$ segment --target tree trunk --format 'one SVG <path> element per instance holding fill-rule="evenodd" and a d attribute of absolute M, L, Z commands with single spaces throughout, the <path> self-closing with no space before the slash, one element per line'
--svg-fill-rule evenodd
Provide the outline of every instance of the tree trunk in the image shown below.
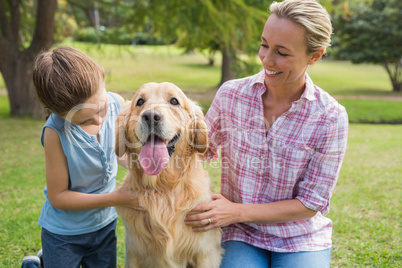
<path fill-rule="evenodd" d="M 20 1 L 12 1 L 12 5 L 7 6 L 10 10 L 6 10 L 6 6 L 0 0 L 0 20 L 1 24 L 0 39 L 0 72 L 2 73 L 6 86 L 10 103 L 11 115 L 20 117 L 31 116 L 35 118 L 43 118 L 44 114 L 44 109 L 37 99 L 32 79 L 33 63 L 36 56 L 43 50 L 49 49 L 53 41 L 54 27 L 54 17 L 57 5 L 57 0 L 37 0 L 37 8 L 35 30 L 30 47 L 21 51 L 19 32 L 20 24 Z M 8 18 L 7 14 L 11 14 Z"/>
<path fill-rule="evenodd" d="M 234 63 L 234 52 L 229 48 L 225 46 L 221 49 L 222 57 L 221 77 L 221 80 L 217 86 L 218 88 L 225 82 L 232 79 L 236 78 L 235 74 L 232 68 L 232 64 Z"/>
<path fill-rule="evenodd" d="M 402 92 L 402 57 L 401 59 L 393 62 L 388 62 L 384 64 L 384 66 L 389 76 L 393 87 L 393 91 L 396 92 Z"/>
<path fill-rule="evenodd" d="M 402 92 L 402 82 L 397 83 L 393 84 L 393 91 L 396 92 Z"/>
<path fill-rule="evenodd" d="M 10 112 L 11 116 L 23 117 L 30 116 L 36 118 L 44 118 L 45 114 L 44 109 L 38 100 L 35 91 L 32 79 L 32 72 L 34 55 L 28 55 L 20 53 L 19 57 L 9 61 L 7 64 L 9 67 L 4 69 L 2 72 L 5 83 L 7 89 L 10 106 Z"/>

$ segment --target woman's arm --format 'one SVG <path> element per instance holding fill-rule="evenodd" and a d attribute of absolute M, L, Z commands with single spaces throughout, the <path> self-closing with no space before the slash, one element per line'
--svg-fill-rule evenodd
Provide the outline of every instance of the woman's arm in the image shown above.
<path fill-rule="evenodd" d="M 348 119 L 345 109 L 341 108 L 339 114 L 329 123 L 320 138 L 320 142 L 315 153 L 310 161 L 303 180 L 298 185 L 298 193 L 294 200 L 286 200 L 263 204 L 239 204 L 231 202 L 220 195 L 212 195 L 213 201 L 207 204 L 201 204 L 195 207 L 194 211 L 199 213 L 186 216 L 186 223 L 191 226 L 195 226 L 194 231 L 205 231 L 217 227 L 226 226 L 235 223 L 243 222 L 256 223 L 277 223 L 302 220 L 310 218 L 316 215 L 317 211 L 324 215 L 329 211 L 329 202 L 338 177 L 343 158 L 346 150 L 348 127 Z M 212 223 L 207 225 L 210 217 Z"/>
<path fill-rule="evenodd" d="M 287 200 L 263 204 L 240 204 L 231 202 L 221 195 L 219 194 L 212 194 L 212 200 L 210 203 L 197 205 L 193 211 L 200 211 L 196 214 L 189 214 L 186 218 L 186 224 L 193 226 L 193 231 L 206 231 L 213 228 L 226 226 L 231 224 L 243 222 L 254 223 L 276 223 L 294 221 L 306 219 L 313 217 L 317 212 L 306 207 L 297 199 Z M 211 219 L 211 224 L 209 224 L 209 219 Z"/>
<path fill-rule="evenodd" d="M 67 160 L 64 154 L 59 137 L 56 131 L 50 128 L 46 128 L 45 131 L 44 143 L 46 166 L 46 173 L 47 189 L 50 202 L 54 208 L 66 210 L 81 210 L 113 206 L 117 205 L 121 206 L 138 207 L 138 201 L 134 192 L 126 187 L 120 188 L 114 192 L 102 194 L 89 194 L 72 191 L 68 189 L 68 169 Z"/>

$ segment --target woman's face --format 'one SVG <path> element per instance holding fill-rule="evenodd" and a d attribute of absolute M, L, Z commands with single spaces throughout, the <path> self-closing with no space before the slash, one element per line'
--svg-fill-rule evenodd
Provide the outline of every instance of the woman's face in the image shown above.
<path fill-rule="evenodd" d="M 324 50 L 311 54 L 307 54 L 307 47 L 305 39 L 305 28 L 289 19 L 281 18 L 273 13 L 268 19 L 265 25 L 261 38 L 261 46 L 259 52 L 259 57 L 264 67 L 265 73 L 265 84 L 267 88 L 283 87 L 286 89 L 297 90 L 304 86 L 305 82 L 305 74 L 307 67 L 320 59 Z"/>

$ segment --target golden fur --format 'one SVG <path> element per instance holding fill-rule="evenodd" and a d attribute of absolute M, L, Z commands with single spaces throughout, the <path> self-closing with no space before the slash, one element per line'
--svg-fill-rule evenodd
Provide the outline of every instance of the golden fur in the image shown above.
<path fill-rule="evenodd" d="M 177 267 L 187 267 L 208 268 L 219 267 L 223 251 L 220 245 L 221 233 L 219 229 L 215 229 L 205 232 L 195 232 L 185 224 L 185 217 L 198 203 L 205 203 L 211 200 L 209 190 L 210 181 L 207 173 L 204 169 L 198 155 L 205 152 L 208 146 L 207 129 L 201 109 L 193 102 L 187 98 L 179 88 L 170 83 L 149 83 L 142 86 L 134 96 L 130 107 L 119 115 L 116 139 L 116 154 L 121 157 L 125 152 L 128 157 L 129 172 L 124 181 L 138 194 L 139 203 L 143 210 L 137 210 L 124 207 L 117 207 L 117 211 L 124 222 L 126 230 L 126 267 L 150 267 L 154 268 Z M 155 110 L 161 112 L 163 119 L 163 125 L 159 134 L 166 140 L 172 139 L 179 132 L 180 138 L 167 164 L 159 175 L 147 175 L 138 163 L 138 156 L 141 150 L 143 141 L 148 133 L 141 124 L 141 117 L 146 110 Z M 178 100 L 179 105 L 171 105 L 172 98 Z M 139 98 L 145 101 L 142 105 L 138 105 Z"/>

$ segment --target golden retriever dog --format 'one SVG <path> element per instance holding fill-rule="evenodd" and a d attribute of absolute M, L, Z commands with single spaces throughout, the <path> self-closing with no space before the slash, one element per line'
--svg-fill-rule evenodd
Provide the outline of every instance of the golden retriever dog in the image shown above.
<path fill-rule="evenodd" d="M 116 138 L 116 154 L 121 157 L 126 153 L 128 158 L 129 172 L 124 181 L 130 188 L 138 194 L 141 210 L 124 207 L 117 207 L 118 214 L 124 221 L 126 232 L 126 267 L 154 268 L 181 267 L 189 267 L 206 268 L 219 267 L 223 250 L 220 245 L 221 239 L 221 233 L 219 229 L 215 229 L 205 232 L 195 232 L 185 224 L 185 217 L 197 204 L 210 202 L 210 181 L 207 173 L 203 168 L 199 156 L 207 150 L 208 143 L 207 128 L 202 111 L 195 103 L 188 99 L 178 87 L 170 83 L 149 83 L 142 86 L 133 97 L 130 108 L 122 112 L 117 121 L 118 127 Z"/>

